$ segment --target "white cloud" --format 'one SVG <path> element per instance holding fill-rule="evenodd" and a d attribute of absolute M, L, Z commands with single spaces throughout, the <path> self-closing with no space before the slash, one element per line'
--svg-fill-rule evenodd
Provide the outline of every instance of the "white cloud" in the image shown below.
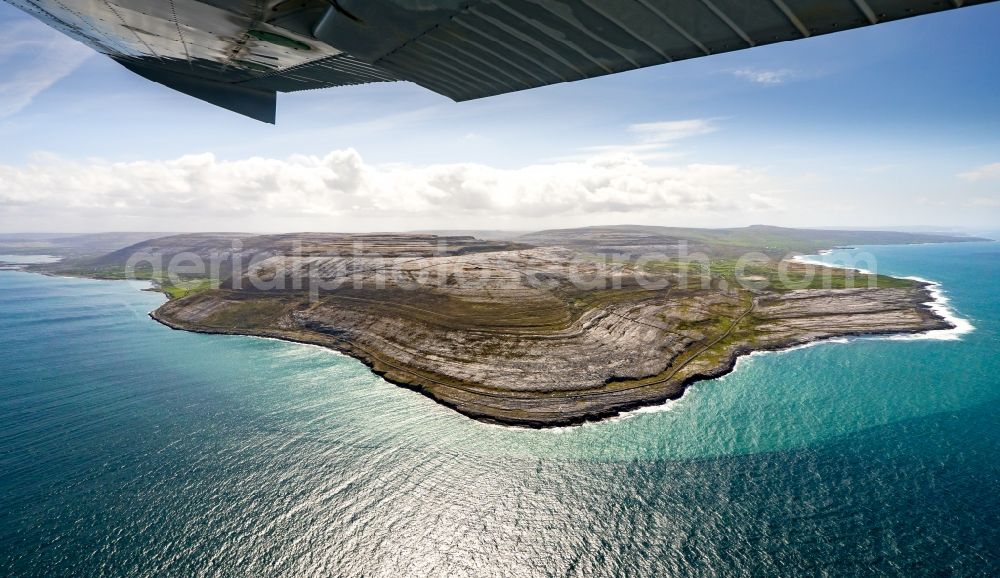
<path fill-rule="evenodd" d="M 892 172 L 898 170 L 900 167 L 900 165 L 894 164 L 879 164 L 860 168 L 862 172 L 873 174 L 884 174 Z"/>
<path fill-rule="evenodd" d="M 689 120 L 657 122 L 633 124 L 628 127 L 629 132 L 636 136 L 641 143 L 667 143 L 682 139 L 714 132 L 718 129 L 710 119 L 687 119 Z"/>
<path fill-rule="evenodd" d="M 993 197 L 974 197 L 969 201 L 968 205 L 973 207 L 996 208 L 1000 208 L 1000 195 Z"/>
<path fill-rule="evenodd" d="M 963 180 L 974 182 L 988 180 L 1000 180 L 1000 163 L 992 163 L 977 168 L 971 171 L 959 174 L 958 177 Z"/>
<path fill-rule="evenodd" d="M 94 52 L 85 46 L 39 23 L 26 21 L 13 24 L 4 33 L 4 44 L 0 50 L 0 66 L 5 72 L 0 82 L 0 118 L 9 117 L 31 104 L 35 97 L 78 68 Z"/>
<path fill-rule="evenodd" d="M 221 160 L 210 154 L 190 155 L 163 161 L 115 162 L 96 160 L 80 162 L 42 155 L 22 166 L 0 165 L 0 216 L 30 213 L 41 215 L 67 210 L 125 217 L 161 217 L 164 228 L 183 228 L 187 216 L 210 217 L 237 229 L 243 216 L 266 216 L 278 224 L 283 218 L 313 215 L 369 219 L 384 217 L 404 218 L 413 228 L 442 219 L 488 222 L 494 218 L 536 218 L 618 214 L 715 214 L 776 209 L 778 188 L 765 171 L 733 165 L 709 164 L 654 166 L 630 155 L 502 169 L 480 164 L 370 165 L 354 149 L 336 150 L 324 156 L 294 156 L 286 159 L 260 158 Z"/>
<path fill-rule="evenodd" d="M 577 162 L 586 161 L 596 157 L 610 158 L 624 156 L 631 156 L 644 161 L 673 159 L 682 154 L 670 149 L 677 141 L 714 132 L 719 129 L 712 119 L 687 119 L 685 120 L 642 123 L 632 124 L 627 127 L 627 132 L 634 138 L 633 142 L 622 144 L 601 145 L 582 147 L 577 154 L 558 157 L 550 160 L 557 162 Z"/>
<path fill-rule="evenodd" d="M 734 76 L 760 84 L 773 85 L 781 84 L 796 76 L 794 71 L 787 69 L 776 69 L 772 70 L 752 68 L 743 68 L 731 71 Z"/>
<path fill-rule="evenodd" d="M 775 211 L 783 209 L 781 202 L 776 197 L 758 193 L 749 193 L 747 196 L 750 202 L 750 207 L 752 210 L 763 211 Z"/>

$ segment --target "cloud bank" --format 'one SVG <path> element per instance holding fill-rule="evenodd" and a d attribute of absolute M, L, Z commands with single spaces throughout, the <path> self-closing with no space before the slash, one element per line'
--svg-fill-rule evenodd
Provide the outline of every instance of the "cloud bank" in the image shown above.
<path fill-rule="evenodd" d="M 733 165 L 711 164 L 651 165 L 633 155 L 601 156 L 584 161 L 558 162 L 506 169 L 481 164 L 371 165 L 352 149 L 334 151 L 322 156 L 295 156 L 283 159 L 257 158 L 224 161 L 211 154 L 190 155 L 163 161 L 113 162 L 98 160 L 82 162 L 42 155 L 22 166 L 0 165 L 0 210 L 43 213 L 54 210 L 91 211 L 116 215 L 159 215 L 167 222 L 196 214 L 239 220 L 241 215 L 265 213 L 275 217 L 313 215 L 347 217 L 407 216 L 415 226 L 444 217 L 487 222 L 492 217 L 542 218 L 546 217 L 622 213 L 727 213 L 775 209 L 776 185 L 765 171 Z"/>

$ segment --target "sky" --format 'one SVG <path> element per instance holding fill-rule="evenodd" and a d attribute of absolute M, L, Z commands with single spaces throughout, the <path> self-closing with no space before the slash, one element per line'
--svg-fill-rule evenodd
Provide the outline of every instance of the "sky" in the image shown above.
<path fill-rule="evenodd" d="M 197 231 L 375 231 L 441 229 L 531 230 L 606 224 L 729 227 L 763 224 L 798 227 L 928 227 L 940 229 L 995 230 L 1000 227 L 1000 19 L 1000 2 L 829 35 L 457 104 L 411 83 L 390 83 L 279 95 L 277 125 L 264 124 L 209 105 L 140 78 L 0 1 L 0 25 L 6 41 L 0 49 L 0 232 Z"/>

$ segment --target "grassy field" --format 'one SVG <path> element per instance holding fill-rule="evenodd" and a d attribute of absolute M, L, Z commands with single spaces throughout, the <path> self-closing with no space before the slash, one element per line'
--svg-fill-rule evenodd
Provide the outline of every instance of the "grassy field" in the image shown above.
<path fill-rule="evenodd" d="M 153 282 L 157 289 L 162 292 L 170 299 L 178 299 L 194 293 L 219 288 L 220 280 L 193 276 L 177 275 L 174 280 L 164 274 L 157 275 L 149 268 L 143 268 L 130 270 L 123 266 L 81 267 L 64 267 L 54 268 L 45 266 L 37 268 L 37 270 L 73 277 L 80 277 L 105 280 L 136 280 Z"/>
<path fill-rule="evenodd" d="M 724 259 L 717 258 L 707 261 L 661 260 L 641 263 L 642 270 L 654 274 L 670 274 L 687 277 L 689 286 L 707 278 L 725 281 L 729 284 L 755 290 L 783 292 L 806 289 L 885 288 L 900 288 L 913 286 L 913 281 L 882 275 L 871 275 L 840 268 L 815 266 L 774 259 L 741 262 L 736 259 Z"/>

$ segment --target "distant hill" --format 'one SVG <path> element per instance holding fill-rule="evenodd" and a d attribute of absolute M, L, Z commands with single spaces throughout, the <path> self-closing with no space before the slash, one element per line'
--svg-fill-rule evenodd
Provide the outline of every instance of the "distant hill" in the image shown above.
<path fill-rule="evenodd" d="M 0 234 L 0 254 L 46 254 L 63 257 L 74 256 L 98 256 L 128 246 L 155 238 L 174 234 L 167 232 L 111 232 L 107 233 L 83 234 L 44 233 Z"/>
<path fill-rule="evenodd" d="M 931 233 L 797 229 L 757 225 L 743 228 L 718 229 L 617 225 L 540 231 L 525 234 L 497 231 L 439 231 L 450 235 L 423 233 L 296 233 L 265 235 L 246 233 L 190 233 L 163 236 L 155 233 L 112 233 L 55 237 L 43 236 L 0 237 L 0 244 L 19 242 L 22 253 L 49 253 L 65 257 L 62 262 L 33 267 L 47 272 L 113 278 L 120 277 L 128 260 L 138 254 L 154 255 L 166 265 L 179 254 L 194 254 L 206 262 L 219 262 L 222 279 L 232 275 L 234 262 L 241 271 L 254 259 L 259 260 L 278 255 L 327 256 L 357 256 L 359 250 L 366 256 L 438 256 L 513 250 L 532 247 L 564 247 L 589 253 L 637 256 L 655 254 L 674 256 L 699 252 L 721 259 L 736 257 L 750 251 L 758 251 L 779 258 L 789 253 L 809 253 L 836 246 L 870 244 L 903 244 L 975 241 L 981 238 Z"/>
<path fill-rule="evenodd" d="M 524 244 L 476 239 L 471 236 L 439 236 L 428 234 L 373 233 L 365 234 L 325 233 L 297 233 L 266 235 L 257 235 L 246 233 L 188 233 L 148 239 L 98 255 L 71 256 L 58 263 L 35 265 L 33 269 L 53 273 L 105 278 L 121 278 L 126 265 L 137 256 L 143 255 L 155 258 L 165 267 L 173 260 L 187 255 L 196 256 L 204 263 L 218 263 L 218 276 L 225 279 L 234 273 L 234 268 L 241 271 L 253 261 L 281 255 L 320 256 L 354 256 L 362 254 L 367 257 L 390 256 L 421 257 L 455 255 L 526 248 Z M 141 263 L 139 269 L 146 268 Z"/>
<path fill-rule="evenodd" d="M 873 245 L 959 242 L 988 240 L 983 238 L 935 233 L 915 233 L 895 231 L 864 231 L 788 228 L 760 225 L 738 228 L 708 229 L 633 225 L 616 225 L 540 231 L 520 236 L 515 240 L 538 246 L 563 246 L 601 252 L 623 252 L 640 253 L 654 251 L 669 253 L 682 243 L 686 243 L 689 251 L 701 251 L 713 254 L 737 253 L 752 250 L 775 254 L 794 253 L 811 253 L 823 249 L 847 245 Z"/>
<path fill-rule="evenodd" d="M 501 230 L 461 229 L 441 229 L 439 230 L 423 230 L 409 231 L 409 233 L 420 234 L 427 234 L 445 237 L 454 236 L 470 236 L 478 239 L 487 240 L 496 240 L 509 241 L 530 233 L 530 230 Z"/>

